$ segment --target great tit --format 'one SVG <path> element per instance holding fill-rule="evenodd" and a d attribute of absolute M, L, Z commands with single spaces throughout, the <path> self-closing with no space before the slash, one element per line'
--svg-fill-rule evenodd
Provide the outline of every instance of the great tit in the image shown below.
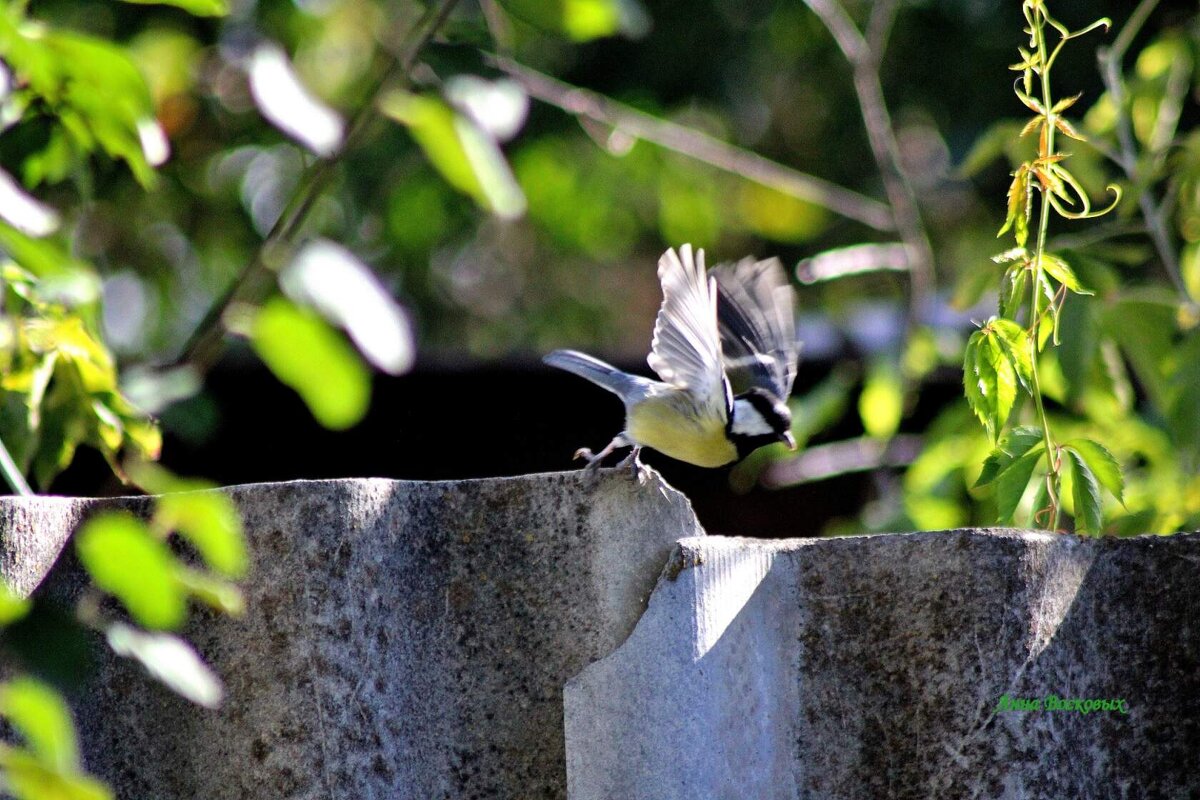
<path fill-rule="evenodd" d="M 796 449 L 787 400 L 795 378 L 799 348 L 795 338 L 793 293 L 778 259 L 760 261 L 750 258 L 705 270 L 704 251 L 684 244 L 677 253 L 671 248 L 659 259 L 658 272 L 664 298 L 656 320 L 648 363 L 661 381 L 625 373 L 600 360 L 573 350 L 557 350 L 545 356 L 544 362 L 587 379 L 621 397 L 626 409 L 625 427 L 599 454 L 582 447 L 576 454 L 594 471 L 603 459 L 619 448 L 633 447 L 629 455 L 619 466 L 640 470 L 639 453 L 644 446 L 700 467 L 718 467 L 735 461 L 757 448 L 779 440 Z"/>

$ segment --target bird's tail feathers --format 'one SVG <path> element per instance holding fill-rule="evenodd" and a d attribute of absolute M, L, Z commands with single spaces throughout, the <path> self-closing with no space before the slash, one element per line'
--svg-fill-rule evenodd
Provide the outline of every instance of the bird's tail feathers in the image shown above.
<path fill-rule="evenodd" d="M 601 360 L 580 352 L 571 350 L 556 350 L 545 356 L 542 361 L 549 365 L 569 372 L 592 382 L 624 398 L 628 397 L 649 383 L 647 379 L 626 373 Z"/>

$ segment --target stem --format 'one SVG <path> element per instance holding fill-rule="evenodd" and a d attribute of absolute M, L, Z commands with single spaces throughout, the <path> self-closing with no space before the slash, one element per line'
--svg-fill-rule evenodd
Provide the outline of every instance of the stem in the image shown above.
<path fill-rule="evenodd" d="M 174 365 L 189 363 L 200 373 L 207 372 L 215 363 L 223 348 L 225 312 L 236 302 L 254 302 L 263 292 L 263 277 L 270 272 L 273 262 L 281 252 L 286 252 L 305 222 L 310 211 L 327 187 L 343 157 L 356 146 L 377 113 L 376 98 L 395 73 L 407 78 L 421 50 L 448 18 L 458 0 L 441 0 L 440 4 L 430 7 L 409 32 L 407 42 L 401 46 L 388 63 L 350 124 L 348 133 L 340 149 L 330 157 L 317 160 L 308 170 L 280 216 L 251 260 L 223 294 L 210 308 L 184 346 Z"/>
<path fill-rule="evenodd" d="M 1057 530 L 1060 508 L 1057 491 L 1059 480 L 1057 461 L 1052 437 L 1044 406 L 1038 369 L 1041 316 L 1037 312 L 1037 304 L 1043 278 L 1043 266 L 1042 261 L 1048 231 L 1050 204 L 1047 197 L 1048 188 L 1041 186 L 1038 230 L 1034 259 L 1035 268 L 1030 303 L 1030 349 L 1032 392 L 1038 418 L 1042 429 L 1048 474 L 1047 485 L 1051 506 L 1051 516 L 1049 530 Z M 1045 127 L 1044 150 L 1038 155 L 1045 158 L 1054 152 L 1054 116 L 1049 77 L 1049 69 L 1043 68 L 1040 75 L 1043 107 L 1045 111 Z M 1044 55 L 1046 51 L 1042 16 L 1036 15 L 1034 29 L 1039 56 Z"/>
<path fill-rule="evenodd" d="M 14 493 L 24 496 L 29 496 L 34 494 L 4 443 L 0 439 L 0 470 L 3 474 L 5 480 Z"/>

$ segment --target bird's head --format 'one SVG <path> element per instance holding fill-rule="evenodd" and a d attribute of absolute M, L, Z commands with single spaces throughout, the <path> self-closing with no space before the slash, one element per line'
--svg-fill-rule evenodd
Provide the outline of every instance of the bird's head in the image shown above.
<path fill-rule="evenodd" d="M 796 450 L 796 441 L 791 431 L 792 417 L 786 403 L 768 391 L 755 387 L 734 399 L 729 428 L 730 436 L 738 446 L 739 452 L 747 452 L 777 441 L 786 443 L 792 450 Z"/>

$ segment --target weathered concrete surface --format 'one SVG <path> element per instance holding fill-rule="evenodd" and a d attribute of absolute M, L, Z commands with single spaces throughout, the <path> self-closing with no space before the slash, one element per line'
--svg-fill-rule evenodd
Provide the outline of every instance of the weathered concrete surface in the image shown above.
<path fill-rule="evenodd" d="M 229 489 L 243 514 L 255 566 L 247 590 L 248 614 L 239 620 L 204 615 L 186 634 L 227 682 L 228 698 L 220 712 L 198 710 L 156 685 L 133 663 L 109 657 L 81 712 L 86 763 L 126 798 L 353 798 L 357 800 L 451 800 L 565 797 L 561 686 L 591 661 L 611 652 L 631 632 L 675 539 L 701 533 L 686 500 L 655 477 L 639 488 L 623 474 L 602 473 L 594 486 L 577 472 L 506 479 L 435 483 L 354 480 L 252 485 Z M 104 503 L 80 501 L 2 501 L 1 505 L 43 504 L 44 511 L 2 515 L 59 542 L 70 525 Z M 78 577 L 67 562 L 46 589 L 70 592 Z"/>
<path fill-rule="evenodd" d="M 877 798 L 1053 800 L 1196 797 L 1200 791 L 1200 534 L 1115 540 L 1015 531 L 957 531 L 775 543 L 718 537 L 681 541 L 650 601 L 649 609 L 625 644 L 569 682 L 564 696 L 570 800 L 873 800 Z M 1014 698 L 1124 699 L 1128 712 L 996 711 L 1004 695 Z"/>
<path fill-rule="evenodd" d="M 35 589 L 52 567 L 88 505 L 89 501 L 57 497 L 12 497 L 0 497 L 0 575 L 17 594 L 27 595 Z"/>

